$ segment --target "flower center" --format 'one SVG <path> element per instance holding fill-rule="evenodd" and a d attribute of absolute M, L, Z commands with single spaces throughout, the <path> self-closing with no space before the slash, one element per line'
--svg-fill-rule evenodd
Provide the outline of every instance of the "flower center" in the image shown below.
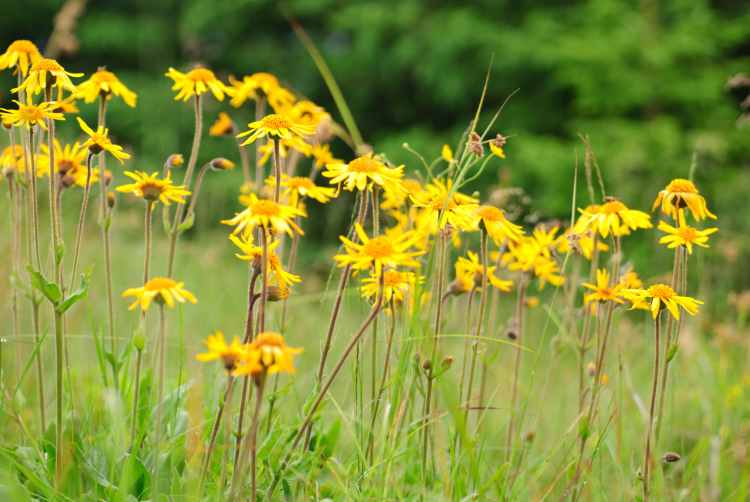
<path fill-rule="evenodd" d="M 348 166 L 349 170 L 354 172 L 361 173 L 373 173 L 379 171 L 382 167 L 382 163 L 368 156 L 362 156 L 350 162 Z"/>
<path fill-rule="evenodd" d="M 650 287 L 648 290 L 649 295 L 654 298 L 664 299 L 668 299 L 677 296 L 675 292 L 670 286 L 663 284 L 657 284 Z"/>
<path fill-rule="evenodd" d="M 616 200 L 612 200 L 607 202 L 601 206 L 601 212 L 605 214 L 616 214 L 624 210 L 626 210 L 626 206 L 621 202 Z"/>
<path fill-rule="evenodd" d="M 400 272 L 391 270 L 384 273 L 384 285 L 390 287 L 396 287 L 401 285 L 403 281 L 402 282 L 402 277 Z"/>
<path fill-rule="evenodd" d="M 252 209 L 253 214 L 260 216 L 265 216 L 270 217 L 277 216 L 280 211 L 278 204 L 274 202 L 269 200 L 264 200 L 262 199 L 257 201 L 253 204 Z"/>
<path fill-rule="evenodd" d="M 30 106 L 22 106 L 19 110 L 19 114 L 23 121 L 28 122 L 34 122 L 41 121 L 44 117 L 44 115 L 41 108 L 32 105 Z"/>
<path fill-rule="evenodd" d="M 695 228 L 688 226 L 683 226 L 678 229 L 678 233 L 681 238 L 686 241 L 690 242 L 694 241 L 697 237 L 697 232 Z"/>
<path fill-rule="evenodd" d="M 393 248 L 391 243 L 386 237 L 382 236 L 371 239 L 364 246 L 364 253 L 374 259 L 382 259 L 391 256 L 393 252 Z"/>
<path fill-rule="evenodd" d="M 217 79 L 212 71 L 205 68 L 196 68 L 187 73 L 187 78 L 195 82 L 209 82 Z"/>
<path fill-rule="evenodd" d="M 144 288 L 148 291 L 157 291 L 174 288 L 177 284 L 175 281 L 169 278 L 160 277 L 156 277 L 151 279 L 145 284 Z"/>
<path fill-rule="evenodd" d="M 273 130 L 284 129 L 289 129 L 291 126 L 290 122 L 284 117 L 280 115 L 276 114 L 272 114 L 263 118 L 262 122 L 264 128 Z"/>

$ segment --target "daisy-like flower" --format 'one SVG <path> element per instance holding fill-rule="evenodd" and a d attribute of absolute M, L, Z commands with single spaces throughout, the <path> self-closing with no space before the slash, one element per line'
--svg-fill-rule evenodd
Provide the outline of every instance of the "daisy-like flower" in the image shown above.
<path fill-rule="evenodd" d="M 520 239 L 523 234 L 523 230 L 521 226 L 514 224 L 507 219 L 503 211 L 493 206 L 483 205 L 476 208 L 476 215 L 489 236 L 492 238 L 496 245 L 500 245 L 507 241 L 516 241 Z"/>
<path fill-rule="evenodd" d="M 320 203 L 324 204 L 328 202 L 336 196 L 336 190 L 330 187 L 321 187 L 316 185 L 307 177 L 290 177 L 283 174 L 281 182 L 281 186 L 286 189 L 283 193 L 284 197 L 288 197 L 289 203 L 292 207 L 296 207 L 301 198 L 310 198 Z"/>
<path fill-rule="evenodd" d="M 185 289 L 183 282 L 178 282 L 170 278 L 160 277 L 154 277 L 148 281 L 141 287 L 126 289 L 122 294 L 123 297 L 134 297 L 137 299 L 129 306 L 129 310 L 134 310 L 138 305 L 143 311 L 147 311 L 153 301 L 161 304 L 165 304 L 171 308 L 175 308 L 176 302 L 181 303 L 189 302 L 195 304 L 197 300 L 194 295 Z"/>
<path fill-rule="evenodd" d="M 82 147 L 88 147 L 91 152 L 95 154 L 105 151 L 109 153 L 121 163 L 130 158 L 130 154 L 124 152 L 122 147 L 116 144 L 112 143 L 109 137 L 109 129 L 101 126 L 97 127 L 96 131 L 92 130 L 79 116 L 77 118 L 78 123 L 83 132 L 88 135 L 88 139 L 83 143 Z"/>
<path fill-rule="evenodd" d="M 287 114 L 291 112 L 291 108 L 295 104 L 296 100 L 295 94 L 280 85 L 270 91 L 267 95 L 267 99 L 269 104 L 274 111 L 279 114 Z"/>
<path fill-rule="evenodd" d="M 238 138 L 248 137 L 240 145 L 245 146 L 254 142 L 260 138 L 269 137 L 275 139 L 284 139 L 288 140 L 294 137 L 302 138 L 314 133 L 314 128 L 298 123 L 289 116 L 280 114 L 270 114 L 257 121 L 248 124 L 248 130 L 237 135 Z"/>
<path fill-rule="evenodd" d="M 166 178 L 159 180 L 159 172 L 154 172 L 150 174 L 140 171 L 125 171 L 125 175 L 132 179 L 134 183 L 119 186 L 115 190 L 125 193 L 132 193 L 136 196 L 150 202 L 154 202 L 159 201 L 166 205 L 170 205 L 172 201 L 181 204 L 185 204 L 185 199 L 191 192 L 181 185 L 173 185 L 171 178 L 171 173 L 168 172 Z"/>
<path fill-rule="evenodd" d="M 384 189 L 383 200 L 380 206 L 381 209 L 387 211 L 397 211 L 404 207 L 407 202 L 414 199 L 422 190 L 422 185 L 417 179 L 409 178 L 403 178 L 400 183 L 397 190 Z"/>
<path fill-rule="evenodd" d="M 137 95 L 125 86 L 118 78 L 115 74 L 104 69 L 100 69 L 92 74 L 90 78 L 77 86 L 76 96 L 83 99 L 87 103 L 91 103 L 103 95 L 108 101 L 112 95 L 122 98 L 125 103 L 130 107 L 136 107 Z"/>
<path fill-rule="evenodd" d="M 220 112 L 216 121 L 210 126 L 209 131 L 209 136 L 221 136 L 230 135 L 234 133 L 235 127 L 233 122 L 228 114 L 224 112 Z"/>
<path fill-rule="evenodd" d="M 668 234 L 660 238 L 659 243 L 666 244 L 669 249 L 673 249 L 682 246 L 686 248 L 689 254 L 692 254 L 693 249 L 693 245 L 708 248 L 708 241 L 710 235 L 717 232 L 719 229 L 714 227 L 701 230 L 686 224 L 684 216 L 680 212 L 679 219 L 679 223 L 677 227 L 670 225 L 661 220 L 657 229 Z"/>
<path fill-rule="evenodd" d="M 241 359 L 246 354 L 246 348 L 240 341 L 239 337 L 235 336 L 232 340 L 230 344 L 226 343 L 223 332 L 217 331 L 213 334 L 208 336 L 204 343 L 207 348 L 207 352 L 196 354 L 196 360 L 203 362 L 208 362 L 217 360 L 221 360 L 226 371 L 230 373 L 234 371 Z"/>
<path fill-rule="evenodd" d="M 403 302 L 405 295 L 417 284 L 417 276 L 414 272 L 393 270 L 386 270 L 382 272 L 383 274 L 383 300 L 384 304 L 388 304 L 392 300 L 399 303 Z M 380 275 L 372 271 L 369 276 L 362 279 L 362 285 L 360 289 L 362 297 L 369 300 L 373 300 L 377 297 L 380 286 Z"/>
<path fill-rule="evenodd" d="M 30 104 L 26 105 L 14 100 L 18 107 L 16 110 L 10 109 L 0 108 L 0 115 L 2 118 L 3 124 L 11 126 L 24 126 L 27 128 L 34 126 L 38 126 L 47 131 L 46 120 L 50 119 L 55 120 L 65 120 L 63 114 L 55 111 L 56 102 L 43 102 L 37 105 Z"/>
<path fill-rule="evenodd" d="M 299 137 L 295 136 L 289 139 L 284 139 L 278 140 L 279 154 L 281 159 L 287 158 L 288 152 L 290 149 L 294 150 L 307 157 L 311 152 L 312 147 Z M 260 154 L 259 163 L 262 167 L 269 161 L 274 153 L 275 147 L 274 142 L 269 141 L 257 147 Z"/>
<path fill-rule="evenodd" d="M 12 68 L 17 68 L 20 72 L 22 76 L 26 76 L 29 67 L 38 61 L 42 57 L 36 45 L 32 41 L 20 39 L 13 42 L 9 45 L 4 53 L 0 57 L 0 70 Z"/>
<path fill-rule="evenodd" d="M 173 80 L 174 84 L 171 89 L 176 92 L 175 100 L 187 101 L 194 96 L 199 96 L 210 91 L 218 101 L 223 101 L 227 88 L 215 75 L 212 71 L 206 68 L 200 67 L 195 68 L 186 73 L 183 73 L 175 69 L 170 67 L 165 75 Z"/>
<path fill-rule="evenodd" d="M 630 270 L 623 274 L 620 280 L 620 284 L 624 290 L 631 289 L 643 289 L 643 283 L 638 275 L 635 271 Z M 626 299 L 631 302 L 631 309 L 650 310 L 650 305 L 644 300 L 630 296 Z"/>
<path fill-rule="evenodd" d="M 594 247 L 594 242 L 593 233 L 590 231 L 580 234 L 575 232 L 573 228 L 568 228 L 564 234 L 557 239 L 557 247 L 556 248 L 559 253 L 566 254 L 573 251 L 583 256 L 588 260 L 592 259 Z M 605 243 L 597 239 L 596 246 L 599 252 L 605 252 L 609 250 L 609 246 Z"/>
<path fill-rule="evenodd" d="M 329 164 L 339 164 L 344 163 L 343 160 L 335 158 L 332 153 L 328 144 L 317 144 L 313 145 L 310 152 L 314 159 L 314 167 L 317 169 L 321 169 Z"/>
<path fill-rule="evenodd" d="M 654 320 L 662 310 L 666 308 L 675 319 L 680 320 L 680 308 L 684 309 L 689 315 L 695 315 L 703 302 L 688 296 L 681 296 L 677 295 L 673 288 L 665 284 L 656 284 L 646 289 L 624 289 L 623 294 L 626 299 L 633 301 L 642 301 L 650 303 L 650 310 Z"/>
<path fill-rule="evenodd" d="M 435 179 L 424 187 L 417 195 L 413 197 L 414 206 L 423 210 L 423 214 L 419 219 L 418 226 L 425 228 L 425 232 L 434 233 L 448 225 L 463 231 L 470 231 L 475 229 L 478 221 L 476 214 L 479 200 L 461 193 L 453 189 L 451 180 L 445 181 Z"/>
<path fill-rule="evenodd" d="M 37 94 L 45 90 L 49 81 L 58 89 L 58 95 L 62 95 L 63 89 L 76 94 L 76 87 L 69 78 L 72 77 L 81 77 L 84 73 L 77 73 L 67 72 L 58 62 L 53 59 L 45 58 L 40 58 L 32 64 L 27 77 L 20 86 L 11 91 L 17 93 L 24 91 L 29 94 Z"/>
<path fill-rule="evenodd" d="M 4 148 L 0 154 L 0 167 L 3 173 L 6 173 L 10 171 L 20 173 L 24 173 L 24 148 L 20 145 L 15 145 Z"/>
<path fill-rule="evenodd" d="M 352 192 L 355 188 L 361 192 L 370 188 L 374 184 L 389 190 L 397 191 L 402 190 L 400 181 L 403 177 L 403 166 L 390 168 L 370 152 L 355 159 L 348 163 L 328 164 L 322 174 L 330 179 L 329 184 L 343 186 L 345 190 Z"/>
<path fill-rule="evenodd" d="M 618 199 L 609 198 L 603 205 L 592 205 L 580 211 L 581 215 L 574 226 L 574 230 L 580 234 L 590 229 L 593 233 L 598 233 L 605 239 L 611 233 L 615 236 L 621 236 L 629 234 L 631 230 L 652 228 L 649 214 L 641 211 L 630 209 Z"/>
<path fill-rule="evenodd" d="M 330 120 L 330 116 L 323 108 L 308 100 L 304 100 L 294 103 L 287 113 L 299 124 L 306 125 L 316 130 L 320 123 L 326 120 Z"/>
<path fill-rule="evenodd" d="M 302 352 L 302 348 L 294 348 L 287 345 L 282 335 L 274 332 L 262 332 L 247 347 L 245 353 L 232 375 L 237 376 L 251 375 L 257 377 L 278 373 L 294 373 L 294 357 Z"/>
<path fill-rule="evenodd" d="M 469 277 L 473 278 L 474 287 L 481 287 L 484 271 L 485 270 L 476 253 L 468 250 L 467 257 L 459 257 L 455 266 L 457 277 Z M 496 266 L 487 266 L 487 280 L 490 285 L 503 292 L 510 292 L 514 283 L 510 280 L 505 280 L 498 278 L 495 274 Z"/>
<path fill-rule="evenodd" d="M 533 272 L 539 283 L 539 289 L 543 289 L 547 283 L 551 284 L 556 287 L 562 286 L 565 282 L 565 277 L 560 274 L 560 269 L 558 264 L 554 259 L 540 256 L 534 261 L 533 268 Z"/>
<path fill-rule="evenodd" d="M 420 251 L 410 251 L 418 236 L 413 232 L 405 232 L 394 235 L 384 235 L 372 238 L 368 237 L 361 225 L 357 223 L 354 228 L 361 243 L 354 242 L 343 236 L 339 237 L 344 245 L 345 253 L 336 255 L 334 258 L 340 268 L 349 265 L 356 271 L 367 270 L 374 266 L 376 275 L 380 273 L 383 267 L 396 268 L 400 266 L 415 267 L 419 264 L 414 258 L 424 253 Z"/>
<path fill-rule="evenodd" d="M 283 290 L 288 289 L 288 286 L 302 281 L 301 277 L 286 271 L 283 267 L 281 260 L 275 250 L 281 241 L 276 240 L 268 246 L 268 263 L 269 269 L 278 286 Z M 258 270 L 262 265 L 262 258 L 263 252 L 262 247 L 255 244 L 251 234 L 237 236 L 235 235 L 229 235 L 230 240 L 240 249 L 241 253 L 236 253 L 235 256 L 241 260 L 251 262 Z"/>
<path fill-rule="evenodd" d="M 297 208 L 277 203 L 271 200 L 258 198 L 256 194 L 250 193 L 245 200 L 247 208 L 230 219 L 222 220 L 221 223 L 235 226 L 232 234 L 244 233 L 246 235 L 259 226 L 272 233 L 279 233 L 284 232 L 291 236 L 295 233 L 305 235 L 302 230 L 294 221 L 296 216 L 304 216 L 304 212 Z"/>
<path fill-rule="evenodd" d="M 258 97 L 259 83 L 250 76 L 244 76 L 242 80 L 238 80 L 233 76 L 230 75 L 228 79 L 230 84 L 226 87 L 226 92 L 230 97 L 230 105 L 236 108 L 240 107 L 249 100 L 255 101 Z"/>
<path fill-rule="evenodd" d="M 87 168 L 85 163 L 88 152 L 82 145 L 77 142 L 70 144 L 61 145 L 56 139 L 54 144 L 56 171 L 61 177 L 64 183 L 74 184 L 81 187 L 85 187 L 87 176 Z M 37 170 L 45 175 L 49 174 L 50 170 L 50 159 L 48 146 L 45 144 L 41 144 L 41 153 L 38 157 L 37 164 Z M 99 178 L 99 168 L 92 168 L 89 183 L 93 184 L 97 182 Z"/>
<path fill-rule="evenodd" d="M 690 211 L 694 218 L 699 221 L 707 218 L 716 219 L 716 216 L 708 210 L 705 198 L 701 195 L 693 182 L 686 179 L 678 178 L 672 180 L 665 188 L 658 193 L 653 205 L 652 211 L 661 206 L 661 211 L 665 214 L 672 216 L 673 220 L 678 220 L 678 211 L 686 207 Z"/>
<path fill-rule="evenodd" d="M 587 283 L 583 283 L 582 286 L 592 292 L 584 295 L 584 303 L 587 305 L 592 302 L 599 302 L 603 303 L 610 302 L 622 304 L 625 303 L 622 297 L 622 291 L 624 287 L 623 283 L 612 284 L 611 286 L 608 270 L 599 268 L 596 273 L 596 284 Z M 595 310 L 595 303 L 593 303 L 591 308 Z"/>

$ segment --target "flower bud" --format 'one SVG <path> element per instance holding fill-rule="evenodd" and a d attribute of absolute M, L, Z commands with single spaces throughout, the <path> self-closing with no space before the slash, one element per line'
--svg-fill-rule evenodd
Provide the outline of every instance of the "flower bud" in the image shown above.
<path fill-rule="evenodd" d="M 167 160 L 166 164 L 169 169 L 174 168 L 181 167 L 184 163 L 184 158 L 182 154 L 176 153 L 169 156 Z"/>
<path fill-rule="evenodd" d="M 441 362 L 441 366 L 443 370 L 447 370 L 450 369 L 455 359 L 451 356 L 446 356 Z"/>
<path fill-rule="evenodd" d="M 141 351 L 144 349 L 145 345 L 145 337 L 142 333 L 138 333 L 133 336 L 132 340 L 133 346 L 137 349 L 135 350 Z"/>
<path fill-rule="evenodd" d="M 422 369 L 428 372 L 431 370 L 432 366 L 432 364 L 430 360 L 429 359 L 425 359 L 422 363 Z"/>
<path fill-rule="evenodd" d="M 116 203 L 116 196 L 114 192 L 108 192 L 107 195 L 107 206 L 111 209 L 115 207 Z"/>
<path fill-rule="evenodd" d="M 60 184 L 63 189 L 65 189 L 69 188 L 75 184 L 75 178 L 69 175 L 70 174 L 66 174 L 61 176 L 60 180 Z"/>
<path fill-rule="evenodd" d="M 674 452 L 667 452 L 663 455 L 662 459 L 663 463 L 673 463 L 677 462 L 682 459 L 681 458 L 681 457 L 678 453 Z"/>
<path fill-rule="evenodd" d="M 105 185 L 108 186 L 112 183 L 113 177 L 111 172 L 105 169 L 103 177 Z"/>
<path fill-rule="evenodd" d="M 214 159 L 210 163 L 211 169 L 218 171 L 224 171 L 233 169 L 235 167 L 235 163 L 223 157 L 219 157 Z"/>
<path fill-rule="evenodd" d="M 268 287 L 267 292 L 267 300 L 271 302 L 275 302 L 285 300 L 289 297 L 289 288 L 284 287 L 284 289 L 273 285 Z"/>

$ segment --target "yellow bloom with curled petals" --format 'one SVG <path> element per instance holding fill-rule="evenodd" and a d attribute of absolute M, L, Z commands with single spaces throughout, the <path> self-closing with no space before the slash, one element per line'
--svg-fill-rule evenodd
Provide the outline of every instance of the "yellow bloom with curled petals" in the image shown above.
<path fill-rule="evenodd" d="M 492 238 L 496 245 L 500 245 L 507 241 L 518 241 L 523 234 L 523 230 L 521 226 L 514 224 L 507 219 L 503 211 L 496 207 L 487 205 L 481 205 L 476 210 L 476 215 L 489 236 Z"/>
<path fill-rule="evenodd" d="M 391 270 L 383 270 L 383 303 L 388 304 L 392 300 L 398 303 L 403 302 L 406 294 L 416 286 L 418 280 L 417 276 L 414 272 L 406 271 Z M 372 271 L 368 277 L 362 279 L 362 285 L 360 288 L 361 295 L 366 299 L 372 300 L 376 298 L 379 292 L 380 286 L 380 275 Z"/>
<path fill-rule="evenodd" d="M 695 315 L 698 311 L 699 307 L 703 302 L 688 296 L 681 296 L 676 293 L 672 287 L 665 284 L 655 284 L 646 289 L 624 289 L 623 294 L 626 298 L 632 301 L 642 301 L 650 303 L 650 310 L 654 320 L 665 307 L 676 320 L 680 320 L 680 308 L 684 309 L 689 315 Z"/>
<path fill-rule="evenodd" d="M 385 189 L 382 204 L 381 202 L 380 208 L 387 211 L 396 211 L 404 206 L 409 201 L 416 197 L 422 190 L 422 185 L 419 180 L 411 178 L 404 178 L 400 182 L 398 190 Z"/>
<path fill-rule="evenodd" d="M 173 185 L 171 178 L 171 174 L 169 171 L 165 179 L 159 179 L 159 172 L 154 172 L 150 175 L 141 171 L 125 171 L 125 175 L 132 179 L 134 183 L 120 186 L 115 189 L 119 192 L 128 193 L 132 193 L 136 196 L 152 202 L 159 201 L 166 205 L 170 205 L 172 201 L 181 204 L 185 204 L 185 199 L 191 192 L 181 185 Z"/>
<path fill-rule="evenodd" d="M 457 277 L 471 277 L 473 281 L 474 287 L 480 287 L 482 283 L 484 272 L 485 270 L 476 253 L 468 250 L 467 257 L 460 256 L 455 265 L 456 273 Z M 489 284 L 500 291 L 505 292 L 510 292 L 514 283 L 510 280 L 504 280 L 497 277 L 495 273 L 497 266 L 487 266 L 487 279 Z"/>
<path fill-rule="evenodd" d="M 147 311 L 153 301 L 161 304 L 165 304 L 172 309 L 178 303 L 197 303 L 195 296 L 184 288 L 184 283 L 175 281 L 173 279 L 162 277 L 155 277 L 146 282 L 142 287 L 126 289 L 122 294 L 123 297 L 135 297 L 136 301 L 129 306 L 129 310 L 134 310 L 138 305 L 143 311 Z"/>
<path fill-rule="evenodd" d="M 631 230 L 652 228 L 649 214 L 641 211 L 630 209 L 618 199 L 609 198 L 603 205 L 592 205 L 580 211 L 581 215 L 574 226 L 574 230 L 580 234 L 588 230 L 599 234 L 606 239 L 610 233 L 615 236 L 621 236 L 629 234 Z"/>
<path fill-rule="evenodd" d="M 692 254 L 693 249 L 693 245 L 708 248 L 708 244 L 709 236 L 719 230 L 714 227 L 701 230 L 686 224 L 684 216 L 680 212 L 679 217 L 679 222 L 677 228 L 661 220 L 657 229 L 668 234 L 660 238 L 659 243 L 666 244 L 669 249 L 673 249 L 682 246 L 686 248 L 689 254 Z"/>
<path fill-rule="evenodd" d="M 235 336 L 229 344 L 226 343 L 223 332 L 217 331 L 213 334 L 208 336 L 204 343 L 207 348 L 207 352 L 196 354 L 196 360 L 203 362 L 221 360 L 224 367 L 227 372 L 232 372 L 245 354 L 246 348 L 240 341 L 239 337 Z"/>
<path fill-rule="evenodd" d="M 325 120 L 330 120 L 330 116 L 323 108 L 308 100 L 303 100 L 297 102 L 292 105 L 288 112 L 288 115 L 299 124 L 300 124 L 310 127 L 314 130 Z"/>
<path fill-rule="evenodd" d="M 63 178 L 67 176 L 75 184 L 81 187 L 85 187 L 87 175 L 87 171 L 86 160 L 88 153 L 87 149 L 77 142 L 63 145 L 56 139 L 54 143 L 54 156 L 56 167 L 56 172 Z M 37 170 L 42 172 L 47 175 L 50 170 L 50 161 L 48 144 L 41 144 L 41 153 L 38 157 L 37 162 Z M 93 184 L 97 182 L 99 177 L 99 169 L 92 168 L 89 182 Z"/>
<path fill-rule="evenodd" d="M 121 163 L 130 158 L 130 154 L 124 152 L 122 147 L 112 142 L 109 137 L 109 129 L 99 125 L 95 131 L 88 126 L 80 117 L 76 117 L 82 131 L 88 135 L 88 139 L 83 143 L 82 147 L 88 147 L 92 153 L 98 153 L 105 150 Z"/>
<path fill-rule="evenodd" d="M 301 277 L 286 271 L 283 267 L 281 260 L 275 250 L 281 241 L 275 239 L 268 247 L 268 263 L 269 269 L 278 286 L 282 289 L 286 289 L 291 284 L 298 283 L 302 281 Z M 252 234 L 238 235 L 229 235 L 230 240 L 240 249 L 241 253 L 235 253 L 235 256 L 241 260 L 252 262 L 254 267 L 261 268 L 263 252 L 262 247 L 255 244 Z"/>
<path fill-rule="evenodd" d="M 267 100 L 269 105 L 276 113 L 283 114 L 288 114 L 296 101 L 296 96 L 289 90 L 281 86 L 270 89 L 267 95 Z"/>
<path fill-rule="evenodd" d="M 596 284 L 584 283 L 581 285 L 592 292 L 584 295 L 584 303 L 587 305 L 592 302 L 610 302 L 622 304 L 625 303 L 622 297 L 622 291 L 624 287 L 623 283 L 610 284 L 610 280 L 608 270 L 599 268 L 596 273 Z"/>
<path fill-rule="evenodd" d="M 314 128 L 298 123 L 289 116 L 281 114 L 270 114 L 257 121 L 248 124 L 248 130 L 237 135 L 238 138 L 248 137 L 240 145 L 245 146 L 254 142 L 260 138 L 269 137 L 275 139 L 284 139 L 288 140 L 294 137 L 302 138 L 314 133 Z"/>
<path fill-rule="evenodd" d="M 278 373 L 294 373 L 294 357 L 302 352 L 302 348 L 294 348 L 287 345 L 282 335 L 274 332 L 264 332 L 259 334 L 246 348 L 244 355 L 233 373 L 234 376 L 250 375 L 255 377 Z"/>
<path fill-rule="evenodd" d="M 329 164 L 338 164 L 343 163 L 343 160 L 335 158 L 332 153 L 328 144 L 314 144 L 311 149 L 311 154 L 314 159 L 314 167 L 319 170 Z"/>
<path fill-rule="evenodd" d="M 415 233 L 410 231 L 370 238 L 358 222 L 355 226 L 355 231 L 361 243 L 357 243 L 344 236 L 340 236 L 345 252 L 334 257 L 336 262 L 339 267 L 351 266 L 355 271 L 367 270 L 373 267 L 378 275 L 384 267 L 396 268 L 400 266 L 415 267 L 419 265 L 415 258 L 425 253 L 421 251 L 410 251 L 418 237 Z"/>
<path fill-rule="evenodd" d="M 593 234 L 590 230 L 580 234 L 575 232 L 573 228 L 568 228 L 563 235 L 558 238 L 556 242 L 556 248 L 559 253 L 566 254 L 574 251 L 583 256 L 588 260 L 592 259 L 594 248 L 594 241 Z M 605 252 L 609 250 L 609 245 L 596 238 L 596 247 L 599 252 Z"/>
<path fill-rule="evenodd" d="M 281 185 L 284 189 L 283 196 L 289 199 L 289 204 L 293 207 L 297 207 L 298 202 L 304 198 L 310 198 L 320 203 L 324 204 L 328 202 L 336 196 L 336 190 L 330 187 L 323 187 L 315 185 L 314 182 L 307 177 L 291 177 L 287 175 L 282 175 Z"/>
<path fill-rule="evenodd" d="M 13 42 L 9 45 L 4 53 L 0 57 L 0 70 L 12 68 L 17 68 L 20 72 L 22 76 L 26 76 L 30 67 L 40 59 L 42 58 L 40 51 L 34 43 L 28 40 L 21 39 Z"/>
<path fill-rule="evenodd" d="M 80 77 L 84 73 L 75 73 L 67 72 L 56 60 L 42 57 L 33 63 L 27 77 L 20 86 L 11 91 L 17 93 L 23 91 L 29 94 L 37 94 L 45 90 L 48 84 L 58 89 L 58 95 L 62 95 L 63 89 L 76 94 L 76 87 L 69 78 L 72 77 Z"/>
<path fill-rule="evenodd" d="M 13 145 L 5 148 L 0 153 L 0 168 L 3 172 L 12 171 L 23 174 L 25 172 L 24 149 L 21 145 Z"/>
<path fill-rule="evenodd" d="M 173 91 L 178 91 L 174 99 L 179 100 L 186 101 L 192 97 L 196 97 L 210 91 L 213 96 L 219 101 L 223 101 L 227 88 L 215 75 L 211 70 L 203 67 L 196 67 L 185 74 L 175 69 L 170 67 L 165 75 L 174 81 L 172 88 Z"/>
<path fill-rule="evenodd" d="M 322 174 L 330 179 L 329 183 L 343 188 L 348 191 L 353 191 L 356 187 L 357 191 L 363 191 L 376 185 L 386 190 L 403 191 L 400 182 L 403 177 L 403 166 L 389 167 L 370 152 L 357 158 L 348 163 L 328 164 Z"/>
<path fill-rule="evenodd" d="M 659 207 L 663 213 L 672 216 L 673 220 L 678 220 L 678 213 L 682 208 L 687 208 L 696 220 L 700 221 L 707 218 L 716 219 L 716 216 L 708 210 L 705 198 L 701 195 L 693 182 L 686 179 L 678 178 L 672 180 L 664 189 L 659 192 L 653 204 L 652 211 Z"/>
<path fill-rule="evenodd" d="M 0 108 L 0 114 L 4 125 L 13 126 L 24 126 L 29 129 L 33 126 L 37 126 L 46 131 L 47 129 L 46 120 L 65 120 L 63 114 L 55 111 L 56 106 L 56 102 L 43 102 L 37 105 L 29 104 L 23 104 L 18 101 L 14 101 L 18 107 L 16 110 L 10 109 Z"/>
<path fill-rule="evenodd" d="M 433 233 L 449 225 L 456 229 L 466 231 L 474 230 L 478 222 L 476 211 L 478 207 L 478 200 L 454 190 L 451 180 L 444 181 L 436 178 L 425 186 L 421 191 L 412 198 L 415 207 L 421 209 L 420 225 L 424 225 L 427 232 Z"/>
<path fill-rule="evenodd" d="M 247 208 L 230 219 L 222 220 L 221 223 L 236 226 L 232 233 L 236 235 L 240 233 L 249 234 L 255 227 L 261 227 L 272 233 L 279 233 L 284 232 L 291 236 L 295 233 L 304 235 L 303 231 L 294 221 L 297 216 L 305 216 L 304 212 L 297 208 L 277 203 L 268 199 L 261 199 L 255 193 L 251 193 L 245 198 Z"/>
<path fill-rule="evenodd" d="M 136 106 L 137 95 L 123 84 L 114 73 L 104 69 L 100 69 L 92 74 L 90 78 L 77 86 L 76 96 L 83 99 L 87 103 L 92 103 L 102 95 L 108 101 L 113 95 L 121 98 L 131 108 Z"/>
<path fill-rule="evenodd" d="M 210 126 L 209 131 L 209 136 L 224 136 L 233 134 L 235 130 L 235 126 L 232 120 L 228 114 L 224 112 L 220 112 L 216 121 Z"/>

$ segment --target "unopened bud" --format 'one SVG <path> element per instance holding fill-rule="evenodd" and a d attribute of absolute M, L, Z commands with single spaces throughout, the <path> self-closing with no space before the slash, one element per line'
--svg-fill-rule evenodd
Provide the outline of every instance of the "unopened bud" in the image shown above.
<path fill-rule="evenodd" d="M 681 457 L 678 453 L 674 452 L 667 452 L 662 456 L 662 461 L 665 463 L 673 463 L 677 462 L 682 459 L 681 458 Z"/>
<path fill-rule="evenodd" d="M 132 342 L 134 347 L 139 351 L 143 350 L 145 346 L 145 336 L 141 333 L 137 333 L 137 334 L 133 336 Z"/>
<path fill-rule="evenodd" d="M 269 286 L 267 290 L 267 300 L 271 302 L 275 302 L 284 300 L 289 297 L 289 288 L 282 288 L 275 286 Z"/>
<path fill-rule="evenodd" d="M 429 359 L 425 359 L 422 363 L 422 369 L 429 372 L 431 370 L 432 366 L 432 364 L 430 360 Z"/>
<path fill-rule="evenodd" d="M 529 431 L 525 434 L 524 438 L 524 441 L 528 442 L 526 443 L 531 443 L 534 441 L 535 437 L 535 432 L 533 431 Z"/>
<path fill-rule="evenodd" d="M 114 192 L 108 192 L 107 195 L 107 206 L 111 209 L 115 207 L 116 203 L 116 196 Z"/>
<path fill-rule="evenodd" d="M 506 336 L 511 340 L 515 340 L 518 338 L 519 326 L 518 322 L 514 319 L 511 319 L 506 330 Z"/>
<path fill-rule="evenodd" d="M 441 365 L 444 371 L 445 370 L 449 370 L 452 365 L 455 359 L 451 356 L 447 356 L 442 360 Z"/>
<path fill-rule="evenodd" d="M 166 164 L 170 169 L 179 167 L 184 164 L 184 158 L 182 154 L 175 153 L 169 156 L 167 160 Z"/>
<path fill-rule="evenodd" d="M 107 170 L 105 170 L 103 176 L 105 185 L 108 186 L 112 183 L 113 177 L 111 172 Z"/>
<path fill-rule="evenodd" d="M 223 157 L 219 157 L 212 160 L 210 164 L 212 169 L 218 171 L 224 171 L 233 169 L 235 167 L 235 163 Z"/>
<path fill-rule="evenodd" d="M 589 376 L 589 377 L 593 377 L 596 373 L 596 366 L 594 362 L 589 362 L 587 365 L 587 372 Z"/>

